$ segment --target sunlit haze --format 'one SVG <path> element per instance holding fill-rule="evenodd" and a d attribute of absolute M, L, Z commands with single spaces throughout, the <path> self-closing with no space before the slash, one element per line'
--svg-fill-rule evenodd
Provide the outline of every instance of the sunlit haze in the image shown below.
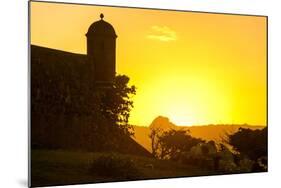
<path fill-rule="evenodd" d="M 137 94 L 133 97 L 134 107 L 131 112 L 130 124 L 148 126 L 154 118 L 160 115 L 169 117 L 172 122 L 179 125 L 208 124 L 240 124 L 245 123 L 255 125 L 266 125 L 266 86 L 266 17 L 262 17 L 216 14 L 125 8 L 116 8 L 100 6 L 93 6 L 31 2 L 31 44 L 72 52 L 86 54 L 86 33 L 89 26 L 99 19 L 100 12 L 104 14 L 104 20 L 113 25 L 118 36 L 117 41 L 116 59 L 117 73 L 128 75 L 131 83 L 137 87 Z"/>

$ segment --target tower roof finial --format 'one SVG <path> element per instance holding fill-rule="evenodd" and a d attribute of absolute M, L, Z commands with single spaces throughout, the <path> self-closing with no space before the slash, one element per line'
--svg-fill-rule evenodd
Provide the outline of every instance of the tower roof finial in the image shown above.
<path fill-rule="evenodd" d="M 102 19 L 104 18 L 104 14 L 102 12 L 100 15 L 101 20 Z"/>

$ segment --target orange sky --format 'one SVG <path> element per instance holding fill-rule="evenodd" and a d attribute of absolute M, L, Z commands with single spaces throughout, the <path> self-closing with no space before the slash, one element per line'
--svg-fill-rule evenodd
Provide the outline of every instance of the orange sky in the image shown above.
<path fill-rule="evenodd" d="M 230 123 L 242 123 L 266 125 L 266 17 L 213 14 L 189 12 L 164 11 L 144 9 L 120 8 L 113 8 L 109 7 L 31 2 L 31 43 L 37 45 L 79 53 L 86 54 L 86 33 L 89 26 L 95 21 L 99 20 L 99 14 L 103 13 L 106 21 L 113 25 L 118 36 L 116 56 L 117 73 L 128 75 L 131 79 L 130 83 L 137 86 L 137 95 L 133 97 L 135 108 L 131 111 L 130 123 L 138 125 L 149 125 L 156 116 L 161 115 L 169 117 L 172 122 L 180 125 Z"/>

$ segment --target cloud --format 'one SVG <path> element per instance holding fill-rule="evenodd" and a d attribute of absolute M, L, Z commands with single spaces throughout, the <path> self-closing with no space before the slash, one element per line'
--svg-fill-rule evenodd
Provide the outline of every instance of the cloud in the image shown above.
<path fill-rule="evenodd" d="M 177 40 L 177 36 L 176 32 L 169 28 L 170 27 L 164 26 L 159 26 L 155 25 L 151 27 L 151 34 L 150 34 L 146 36 L 148 39 L 152 39 L 161 41 L 166 42 L 173 41 Z"/>

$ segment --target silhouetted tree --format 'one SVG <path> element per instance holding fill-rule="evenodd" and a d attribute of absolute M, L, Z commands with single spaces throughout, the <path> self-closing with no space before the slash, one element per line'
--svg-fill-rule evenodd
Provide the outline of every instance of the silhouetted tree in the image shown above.
<path fill-rule="evenodd" d="M 182 153 L 190 151 L 191 148 L 196 145 L 200 143 L 203 143 L 204 141 L 200 139 L 192 137 L 189 133 L 189 131 L 183 130 L 173 130 L 172 128 L 172 130 L 164 132 L 159 138 L 159 142 L 160 148 L 159 158 L 163 159 L 168 158 L 173 160 L 177 160 Z"/>
<path fill-rule="evenodd" d="M 129 81 L 129 77 L 125 75 L 117 75 L 114 82 L 113 86 L 104 91 L 105 92 L 100 93 L 101 97 L 101 111 L 102 113 L 108 121 L 118 126 L 125 134 L 129 135 L 133 135 L 133 129 L 132 125 L 129 125 L 128 121 L 130 114 L 130 112 L 133 106 L 133 102 L 131 99 L 132 96 L 136 94 L 136 88 L 134 85 L 130 86 L 128 86 Z"/>
<path fill-rule="evenodd" d="M 241 154 L 248 156 L 251 160 L 256 160 L 261 157 L 266 156 L 267 156 L 267 127 L 261 130 L 254 130 L 242 128 L 239 128 L 238 132 L 235 133 L 231 135 L 228 135 L 228 144 L 230 144 L 237 151 Z"/>
<path fill-rule="evenodd" d="M 162 132 L 163 134 L 163 130 L 160 128 L 152 128 L 150 132 L 149 137 L 151 140 L 152 155 L 155 157 L 158 157 L 159 145 L 159 138 L 161 135 Z"/>
<path fill-rule="evenodd" d="M 268 134 L 267 127 L 266 127 L 261 130 L 253 130 L 244 128 L 240 128 L 236 133 L 229 135 L 228 136 L 226 142 L 230 145 L 234 147 L 232 148 L 238 152 L 239 152 L 240 156 L 245 157 L 247 157 L 253 161 L 254 161 L 254 163 L 252 171 L 260 171 L 267 169 L 267 152 Z"/>

